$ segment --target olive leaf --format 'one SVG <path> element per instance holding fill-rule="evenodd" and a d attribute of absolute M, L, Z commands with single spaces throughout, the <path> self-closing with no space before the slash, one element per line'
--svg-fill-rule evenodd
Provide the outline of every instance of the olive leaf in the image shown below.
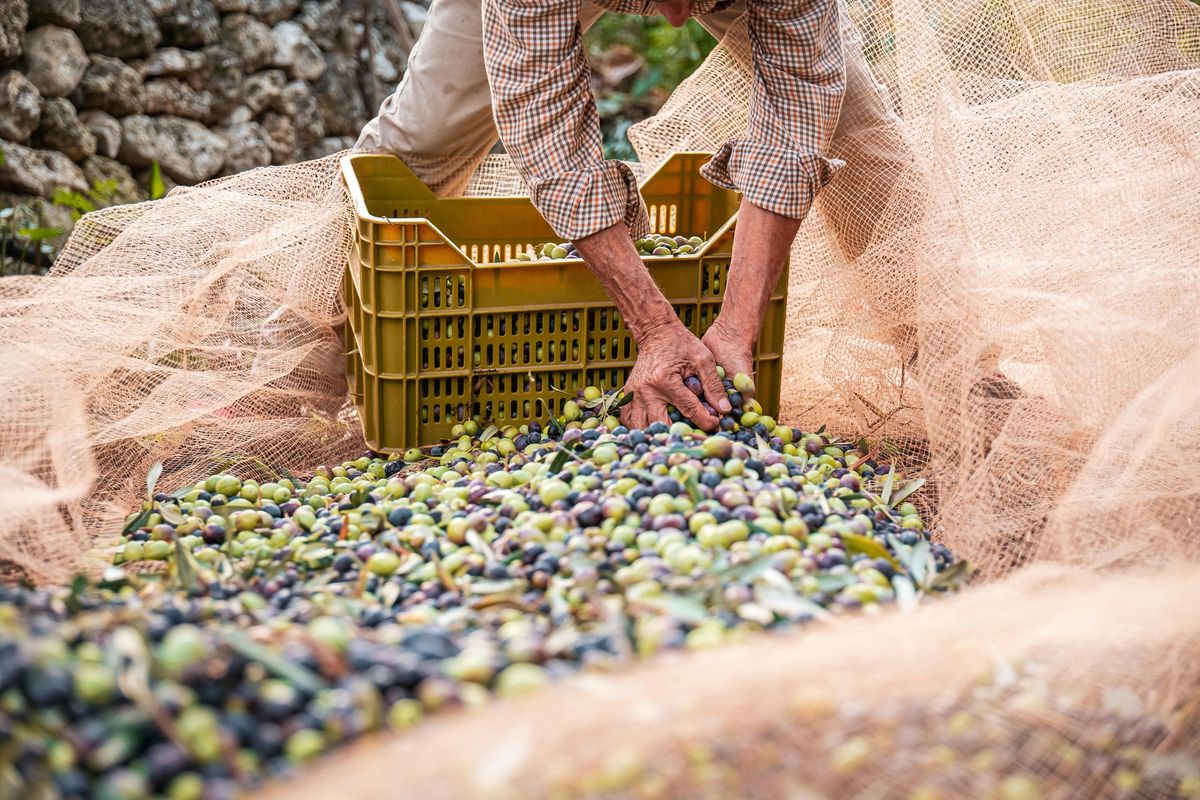
<path fill-rule="evenodd" d="M 721 569 L 712 571 L 710 574 L 715 581 L 723 583 L 753 580 L 767 570 L 771 569 L 776 559 L 773 554 L 766 554 L 757 557 L 744 564 L 725 567 Z"/>
<path fill-rule="evenodd" d="M 186 519 L 176 504 L 162 503 L 157 506 L 158 512 L 166 522 L 176 526 L 184 523 Z"/>
<path fill-rule="evenodd" d="M 143 636 L 139 631 L 129 626 L 123 626 L 113 631 L 109 641 L 109 647 L 114 655 L 119 666 L 117 677 L 117 683 L 122 692 L 140 707 L 152 698 L 149 687 L 149 676 L 151 661 L 151 656 Z"/>
<path fill-rule="evenodd" d="M 759 624 L 765 627 L 775 621 L 775 617 L 774 613 L 763 606 L 755 602 L 746 602 L 737 607 L 736 611 L 738 616 L 742 619 Z"/>
<path fill-rule="evenodd" d="M 146 481 L 147 493 L 148 497 L 154 496 L 154 489 L 163 471 L 163 463 L 160 461 L 153 464 L 147 475 Z"/>
<path fill-rule="evenodd" d="M 606 398 L 603 396 L 589 400 L 588 399 L 576 397 L 574 401 L 579 407 L 590 410 L 607 406 L 606 405 Z"/>
<path fill-rule="evenodd" d="M 896 560 L 879 541 L 872 537 L 847 531 L 840 534 L 840 537 L 845 544 L 849 552 L 863 554 L 873 558 L 883 558 L 896 567 L 900 566 Z"/>
<path fill-rule="evenodd" d="M 315 673 L 303 666 L 286 658 L 268 647 L 255 642 L 238 628 L 218 629 L 218 635 L 228 647 L 249 660 L 257 662 L 273 675 L 295 687 L 311 694 L 316 694 L 326 687 L 325 682 Z"/>
<path fill-rule="evenodd" d="M 112 590 L 116 590 L 130 583 L 130 578 L 129 574 L 119 567 L 113 566 L 107 568 L 102 572 L 97 584 L 99 588 Z"/>
<path fill-rule="evenodd" d="M 635 468 L 631 468 L 628 473 L 630 476 L 638 478 L 640 481 L 653 484 L 657 479 L 658 477 L 646 470 Z"/>
<path fill-rule="evenodd" d="M 557 624 L 567 621 L 571 616 L 570 606 L 565 596 L 566 592 L 565 588 L 566 582 L 556 575 L 550 582 L 545 595 L 549 605 L 551 621 Z"/>
<path fill-rule="evenodd" d="M 697 625 L 708 617 L 708 611 L 702 600 L 698 596 L 670 593 L 638 599 L 638 604 L 655 609 L 679 621 Z"/>
<path fill-rule="evenodd" d="M 833 512 L 828 499 L 823 492 L 818 492 L 815 497 L 824 515 L 828 516 Z"/>
<path fill-rule="evenodd" d="M 90 768 L 99 772 L 104 772 L 130 759 L 142 748 L 146 735 L 139 725 L 113 725 L 107 730 L 104 738 L 86 757 L 87 764 Z"/>
<path fill-rule="evenodd" d="M 481 442 L 488 441 L 494 438 L 499 431 L 499 428 L 494 424 L 488 426 L 480 436 L 479 439 Z"/>
<path fill-rule="evenodd" d="M 891 506 L 895 508 L 907 498 L 925 485 L 927 479 L 923 478 L 918 478 L 914 480 L 906 482 L 896 493 L 892 500 Z"/>
<path fill-rule="evenodd" d="M 881 511 L 891 522 L 899 522 L 899 518 L 894 515 L 891 510 L 883 500 L 863 487 L 860 491 L 861 496 L 869 500 L 874 506 L 876 510 Z"/>
<path fill-rule="evenodd" d="M 546 383 L 549 389 L 554 392 L 565 395 L 573 399 L 576 396 L 572 393 L 555 387 L 548 377 Z M 537 385 L 537 381 L 531 369 L 527 373 L 527 377 L 530 384 L 535 386 Z"/>
<path fill-rule="evenodd" d="M 572 455 L 567 449 L 560 446 L 551 462 L 548 474 L 553 475 L 560 473 Z"/>
<path fill-rule="evenodd" d="M 321 545 L 319 546 L 306 548 L 302 551 L 301 556 L 306 562 L 314 563 L 333 556 L 334 550 L 330 547 Z"/>
<path fill-rule="evenodd" d="M 495 553 L 491 547 L 478 532 L 472 529 L 467 531 L 465 538 L 467 543 L 474 549 L 483 556 L 487 564 L 497 563 L 498 559 Z"/>
<path fill-rule="evenodd" d="M 367 570 L 361 570 L 350 596 L 356 598 L 361 598 L 365 592 L 367 583 L 372 574 Z"/>
<path fill-rule="evenodd" d="M 451 591 L 456 591 L 458 588 L 451 574 L 444 565 L 440 556 L 435 550 L 431 554 L 435 569 L 439 579 L 445 589 Z"/>
<path fill-rule="evenodd" d="M 502 580 L 476 580 L 471 582 L 468 587 L 470 593 L 474 595 L 490 595 L 501 594 L 514 591 L 520 587 L 519 582 L 513 579 L 506 579 Z"/>
<path fill-rule="evenodd" d="M 856 577 L 850 573 L 838 574 L 822 573 L 818 573 L 816 577 L 819 590 L 825 594 L 834 594 L 848 587 L 856 582 Z"/>
<path fill-rule="evenodd" d="M 894 575 L 891 582 L 896 596 L 897 605 L 902 613 L 909 613 L 919 605 L 919 595 L 915 588 L 911 579 L 904 575 Z"/>
<path fill-rule="evenodd" d="M 891 504 L 890 502 L 894 486 L 895 473 L 895 469 L 894 465 L 890 465 L 887 477 L 885 481 L 881 495 L 882 503 L 890 508 Z"/>
<path fill-rule="evenodd" d="M 771 450 L 767 442 L 763 439 L 761 435 L 755 432 L 755 437 L 757 449 L 757 454 L 760 459 L 765 459 Z"/>
<path fill-rule="evenodd" d="M 929 588 L 934 589 L 954 590 L 959 588 L 963 582 L 970 576 L 972 569 L 969 563 L 963 559 L 955 562 L 940 572 L 936 573 L 929 582 Z"/>
<path fill-rule="evenodd" d="M 129 534 L 143 527 L 148 521 L 153 511 L 153 506 L 150 504 L 144 504 L 141 512 L 135 516 L 132 516 L 126 523 L 121 532 L 123 534 Z"/>
<path fill-rule="evenodd" d="M 233 575 L 233 566 L 229 559 L 224 553 L 220 553 L 220 556 L 216 563 L 216 571 L 219 579 L 223 581 L 228 581 Z"/>
<path fill-rule="evenodd" d="M 687 491 L 693 502 L 698 504 L 703 501 L 704 497 L 695 474 L 689 473 L 685 481 L 685 486 Z"/>
<path fill-rule="evenodd" d="M 822 619 L 829 619 L 832 615 L 819 605 L 800 595 L 790 585 L 786 588 L 781 584 L 760 582 L 755 585 L 754 590 L 755 602 L 777 615 L 791 621 L 797 621 L 807 617 Z"/>
<path fill-rule="evenodd" d="M 619 396 L 619 397 L 609 410 L 612 411 L 619 410 L 633 401 L 634 397 L 634 393 L 630 390 Z"/>
<path fill-rule="evenodd" d="M 82 608 L 81 596 L 86 590 L 88 585 L 88 581 L 85 575 L 79 574 L 74 577 L 70 585 L 70 590 L 64 602 L 68 612 L 73 615 L 79 612 Z"/>
<path fill-rule="evenodd" d="M 928 541 L 921 539 L 912 548 L 910 567 L 909 573 L 917 586 L 924 587 L 928 578 L 932 575 L 935 568 L 932 563 L 932 552 Z"/>
<path fill-rule="evenodd" d="M 393 582 L 389 582 L 380 589 L 377 596 L 381 604 L 385 608 L 392 608 L 398 600 L 401 592 L 401 587 L 399 583 Z"/>

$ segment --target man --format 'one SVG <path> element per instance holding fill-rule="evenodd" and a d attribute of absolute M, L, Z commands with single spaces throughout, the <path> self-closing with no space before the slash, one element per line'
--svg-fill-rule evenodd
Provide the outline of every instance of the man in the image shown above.
<path fill-rule="evenodd" d="M 834 138 L 889 124 L 892 118 L 854 36 L 843 36 L 843 21 L 836 0 L 598 0 L 598 6 L 578 0 L 485 0 L 481 14 L 480 0 L 435 0 L 402 82 L 361 134 L 359 150 L 395 153 L 434 190 L 444 195 L 460 191 L 474 165 L 491 149 L 499 135 L 529 189 L 532 200 L 560 237 L 573 241 L 621 311 L 638 344 L 639 357 L 626 386 L 635 396 L 622 414 L 625 424 L 639 427 L 666 418 L 669 403 L 706 430 L 715 430 L 718 421 L 682 383 L 691 374 L 700 378 L 706 399 L 720 413 L 729 408 L 714 368 L 719 362 L 729 374 L 751 371 L 753 351 L 771 291 L 777 283 L 794 238 L 817 193 L 845 163 L 828 155 Z M 747 136 L 727 143 L 701 171 L 710 181 L 743 193 L 729 279 L 721 314 L 700 342 L 683 326 L 641 263 L 631 240 L 648 232 L 647 214 L 628 166 L 603 158 L 599 125 L 581 34 L 604 10 L 644 14 L 661 13 L 677 27 L 693 15 L 719 40 L 737 23 L 748 26 L 754 80 Z M 851 252 L 865 225 L 849 220 L 835 227 Z M 883 162 L 902 159 L 898 154 L 883 153 Z"/>

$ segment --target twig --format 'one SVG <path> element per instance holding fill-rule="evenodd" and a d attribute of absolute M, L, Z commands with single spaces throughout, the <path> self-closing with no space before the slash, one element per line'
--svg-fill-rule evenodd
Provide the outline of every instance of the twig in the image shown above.
<path fill-rule="evenodd" d="M 384 8 L 391 26 L 395 30 L 400 44 L 406 53 L 410 53 L 415 43 L 412 37 L 412 33 L 408 23 L 399 5 L 397 0 L 384 0 Z"/>
<path fill-rule="evenodd" d="M 360 66 L 360 90 L 368 110 L 376 109 L 379 104 L 374 67 L 376 52 L 371 23 L 371 5 L 370 0 L 361 0 L 360 5 L 363 32 L 358 51 L 358 58 Z M 367 51 L 366 64 L 362 60 L 362 51 L 364 44 Z"/>

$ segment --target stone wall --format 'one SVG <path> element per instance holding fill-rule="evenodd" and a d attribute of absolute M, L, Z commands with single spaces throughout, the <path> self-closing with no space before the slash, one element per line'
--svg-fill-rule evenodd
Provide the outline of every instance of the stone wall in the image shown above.
<path fill-rule="evenodd" d="M 351 146 L 359 130 L 401 76 L 412 43 L 424 23 L 425 7 L 410 0 L 0 0 L 0 183 L 0 208 L 18 204 L 35 208 L 46 226 L 70 227 L 70 212 L 47 201 L 59 187 L 83 191 L 99 180 L 115 179 L 121 201 L 144 197 L 151 163 L 158 162 L 167 185 L 188 184 L 257 167 L 318 157 Z"/>

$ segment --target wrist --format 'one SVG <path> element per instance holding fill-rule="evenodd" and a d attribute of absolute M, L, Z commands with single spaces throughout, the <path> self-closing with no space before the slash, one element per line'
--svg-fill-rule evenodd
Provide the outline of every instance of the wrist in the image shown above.
<path fill-rule="evenodd" d="M 642 347 L 657 340 L 677 336 L 680 331 L 686 332 L 671 306 L 653 279 L 635 248 L 625 224 L 617 224 L 576 242 L 576 246 L 617 307 L 638 345 Z"/>
<path fill-rule="evenodd" d="M 657 310 L 646 316 L 635 324 L 631 322 L 629 327 L 640 350 L 655 343 L 672 339 L 678 335 L 680 331 L 687 332 L 672 309 L 668 305 L 665 311 Z"/>
<path fill-rule="evenodd" d="M 743 318 L 747 315 L 739 315 L 734 311 L 725 307 L 710 327 L 708 333 L 718 337 L 724 342 L 732 346 L 747 350 L 753 350 L 760 331 L 761 321 Z"/>

